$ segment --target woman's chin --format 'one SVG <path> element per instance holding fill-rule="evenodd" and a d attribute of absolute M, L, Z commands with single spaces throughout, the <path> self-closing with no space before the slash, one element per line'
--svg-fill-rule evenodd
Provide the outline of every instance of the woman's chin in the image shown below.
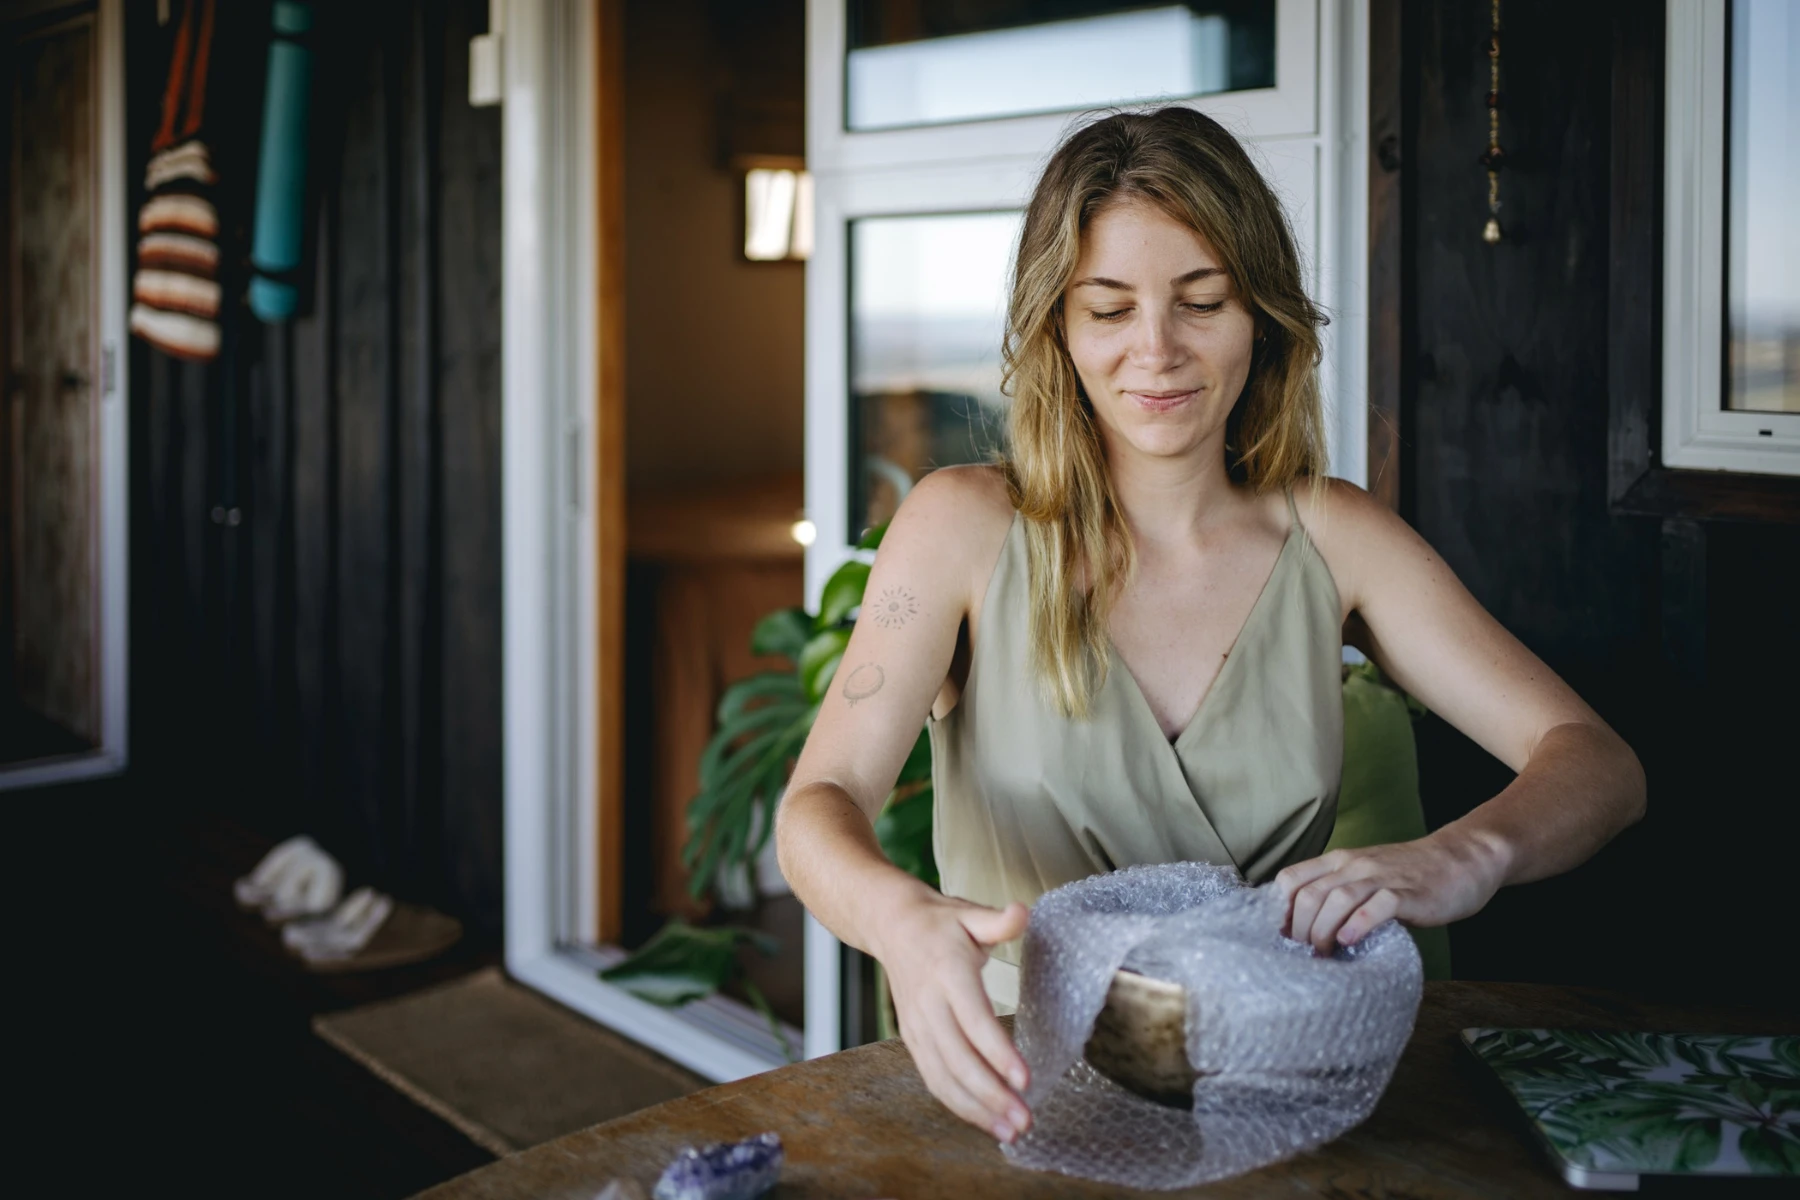
<path fill-rule="evenodd" d="M 1129 430 L 1126 439 L 1133 451 L 1144 458 L 1163 459 L 1179 459 L 1193 456 L 1202 449 L 1206 439 L 1200 431 L 1166 425 L 1160 426 L 1155 425 Z"/>
<path fill-rule="evenodd" d="M 1121 407 L 1100 414 L 1105 439 L 1116 450 L 1137 458 L 1148 460 L 1177 460 L 1205 453 L 1206 446 L 1220 437 L 1226 414 L 1190 403 L 1166 414 L 1146 414 Z"/>

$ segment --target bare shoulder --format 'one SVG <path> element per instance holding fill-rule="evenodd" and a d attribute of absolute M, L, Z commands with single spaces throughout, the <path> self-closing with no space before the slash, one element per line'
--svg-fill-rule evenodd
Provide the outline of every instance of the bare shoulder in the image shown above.
<path fill-rule="evenodd" d="M 1003 523 L 1010 522 L 1013 507 L 1002 467 L 990 464 L 971 464 L 944 467 L 931 471 L 914 486 L 905 503 L 952 507 L 965 517 L 979 519 L 983 517 Z"/>
<path fill-rule="evenodd" d="M 998 558 L 1012 521 L 1013 510 L 1004 476 L 996 466 L 962 466 L 937 469 L 921 479 L 905 497 L 882 540 L 870 581 L 870 588 L 902 587 L 914 592 L 922 605 L 954 615 L 956 620 L 975 609 L 983 585 Z"/>
<path fill-rule="evenodd" d="M 1312 480 L 1298 481 L 1293 488 L 1294 499 L 1302 521 L 1313 540 L 1322 544 L 1335 538 L 1357 540 L 1369 537 L 1379 538 L 1410 530 L 1392 509 L 1363 488 L 1347 480 L 1328 476 Z"/>
<path fill-rule="evenodd" d="M 1333 476 L 1294 484 L 1294 499 L 1303 526 L 1334 576 L 1347 610 L 1359 607 L 1369 581 L 1382 577 L 1385 566 L 1391 566 L 1397 556 L 1436 561 L 1436 555 L 1411 527 L 1382 501 L 1354 483 Z"/>
<path fill-rule="evenodd" d="M 991 562 L 1010 528 L 1014 511 L 1003 472 L 996 466 L 972 465 L 941 468 L 925 476 L 904 499 L 883 542 L 884 553 L 897 538 L 905 543 L 919 542 L 929 547 L 934 556 L 972 566 L 984 559 Z"/>

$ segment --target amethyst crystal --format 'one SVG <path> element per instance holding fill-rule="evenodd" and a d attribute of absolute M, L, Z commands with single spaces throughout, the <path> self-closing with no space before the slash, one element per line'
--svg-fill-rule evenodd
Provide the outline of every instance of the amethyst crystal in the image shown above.
<path fill-rule="evenodd" d="M 784 1162 L 784 1153 L 779 1133 L 766 1132 L 735 1143 L 715 1143 L 697 1147 L 685 1147 L 665 1169 L 654 1190 L 654 1200 L 752 1200 L 776 1185 Z"/>

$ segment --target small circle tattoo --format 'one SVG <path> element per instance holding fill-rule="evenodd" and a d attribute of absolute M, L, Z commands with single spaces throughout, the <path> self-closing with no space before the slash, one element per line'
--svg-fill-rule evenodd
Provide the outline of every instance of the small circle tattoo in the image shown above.
<path fill-rule="evenodd" d="M 900 628 L 918 612 L 916 599 L 908 590 L 898 587 L 887 588 L 872 609 L 871 615 L 877 624 L 890 629 Z"/>
<path fill-rule="evenodd" d="M 885 684 L 885 673 L 881 667 L 871 664 L 865 664 L 855 669 L 846 680 L 842 693 L 853 708 L 857 702 L 875 695 Z"/>

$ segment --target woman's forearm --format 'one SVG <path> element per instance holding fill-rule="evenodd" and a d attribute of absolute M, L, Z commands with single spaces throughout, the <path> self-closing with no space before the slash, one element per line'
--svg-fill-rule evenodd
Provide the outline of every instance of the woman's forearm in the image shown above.
<path fill-rule="evenodd" d="M 1437 832 L 1469 856 L 1500 886 L 1528 882 L 1559 874 L 1582 863 L 1619 832 L 1642 817 L 1645 810 L 1645 776 L 1633 751 L 1610 730 L 1590 724 L 1568 723 L 1548 730 L 1515 780 L 1499 794 Z"/>
<path fill-rule="evenodd" d="M 816 782 L 788 791 L 778 810 L 776 829 L 777 853 L 782 873 L 807 910 L 843 942 L 881 959 L 880 934 L 885 919 L 909 899 L 927 899 L 934 893 L 926 884 L 893 865 L 882 851 L 870 821 L 845 790 L 835 784 Z"/>
<path fill-rule="evenodd" d="M 1572 722 L 1554 727 L 1539 739 L 1522 771 L 1505 790 L 1461 818 L 1415 841 L 1333 851 L 1283 869 L 1275 878 L 1290 906 L 1287 933 L 1324 953 L 1339 945 L 1351 945 L 1391 917 L 1421 927 L 1442 925 L 1474 915 L 1505 885 L 1541 879 L 1579 865 L 1644 812 L 1644 775 L 1635 755 L 1614 733 L 1599 724 Z"/>

